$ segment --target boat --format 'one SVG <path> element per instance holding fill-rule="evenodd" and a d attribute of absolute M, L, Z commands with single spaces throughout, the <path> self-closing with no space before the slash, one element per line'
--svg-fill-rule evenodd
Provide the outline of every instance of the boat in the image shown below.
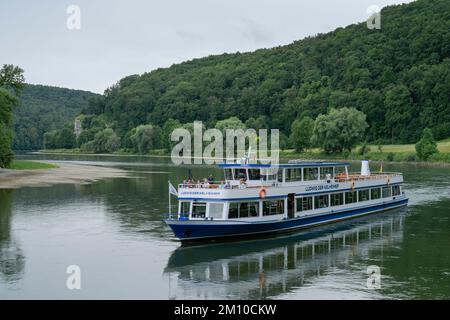
<path fill-rule="evenodd" d="M 176 237 L 183 243 L 257 236 L 285 232 L 292 232 L 303 229 L 401 207 L 407 205 L 408 199 L 403 189 L 403 174 L 393 172 L 371 172 L 368 161 L 361 161 L 361 172 L 353 173 L 349 172 L 350 163 L 344 162 L 310 161 L 295 160 L 284 164 L 260 164 L 243 161 L 239 163 L 224 163 L 219 165 L 224 171 L 224 181 L 218 181 L 184 182 L 178 185 L 178 191 L 171 185 L 172 193 L 178 196 L 178 213 L 174 216 L 170 215 L 164 222 L 171 228 Z"/>

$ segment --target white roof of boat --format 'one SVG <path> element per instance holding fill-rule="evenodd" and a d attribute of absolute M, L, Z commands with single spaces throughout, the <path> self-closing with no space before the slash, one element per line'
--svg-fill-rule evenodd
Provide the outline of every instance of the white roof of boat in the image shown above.
<path fill-rule="evenodd" d="M 338 162 L 316 161 L 313 162 L 309 161 L 297 161 L 283 164 L 265 164 L 249 163 L 245 164 L 237 163 L 227 163 L 219 164 L 219 167 L 224 168 L 264 168 L 277 167 L 281 168 L 302 167 L 334 167 L 349 166 L 351 163 L 343 162 Z"/>

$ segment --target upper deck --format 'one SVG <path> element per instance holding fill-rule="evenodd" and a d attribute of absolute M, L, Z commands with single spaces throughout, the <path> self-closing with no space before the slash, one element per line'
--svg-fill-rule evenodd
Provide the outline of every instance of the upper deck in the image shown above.
<path fill-rule="evenodd" d="M 325 190 L 360 187 L 384 184 L 392 184 L 404 182 L 401 173 L 371 173 L 367 174 L 355 173 L 349 173 L 348 168 L 351 164 L 344 162 L 327 162 L 323 161 L 307 162 L 299 162 L 275 165 L 263 164 L 223 164 L 219 165 L 224 171 L 225 180 L 221 181 L 200 181 L 196 182 L 190 181 L 179 185 L 179 198 L 228 199 L 247 197 L 257 197 L 262 186 L 267 190 L 267 196 L 281 196 L 291 192 L 300 193 L 307 193 L 319 190 Z"/>

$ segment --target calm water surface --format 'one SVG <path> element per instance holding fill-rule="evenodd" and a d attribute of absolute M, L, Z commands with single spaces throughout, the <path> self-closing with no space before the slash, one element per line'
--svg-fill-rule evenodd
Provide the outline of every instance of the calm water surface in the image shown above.
<path fill-rule="evenodd" d="M 385 171 L 403 171 L 406 181 L 405 190 L 410 198 L 410 205 L 406 208 L 317 228 L 287 236 L 262 239 L 236 243 L 214 244 L 191 247 L 181 247 L 167 227 L 161 222 L 161 218 L 168 210 L 167 180 L 171 180 L 174 184 L 186 179 L 188 167 L 173 166 L 168 160 L 131 157 L 33 156 L 28 157 L 118 167 L 129 171 L 131 178 L 116 178 L 85 185 L 61 185 L 13 190 L 0 190 L 0 299 L 32 298 L 81 299 L 287 299 L 450 299 L 450 168 L 434 168 L 411 165 L 385 165 Z M 70 265 L 78 265 L 81 269 L 81 290 L 68 290 L 66 268 Z M 381 269 L 381 289 L 367 289 L 367 268 L 374 265 Z M 192 167 L 193 177 L 203 177 L 212 172 L 215 177 L 221 177 L 221 171 L 211 167 Z"/>

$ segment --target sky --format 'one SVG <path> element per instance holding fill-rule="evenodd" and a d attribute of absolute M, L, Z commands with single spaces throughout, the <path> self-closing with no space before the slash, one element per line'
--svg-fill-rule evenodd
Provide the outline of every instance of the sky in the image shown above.
<path fill-rule="evenodd" d="M 371 6 L 383 7 L 392 4 L 407 3 L 411 0 L 126 0 L 38 0 L 0 0 L 0 64 L 13 64 L 24 68 L 27 83 L 41 84 L 85 90 L 100 93 L 124 77 L 133 74 L 139 74 L 188 60 L 215 54 L 252 51 L 261 48 L 268 48 L 287 44 L 305 37 L 330 31 L 353 23 L 365 21 L 369 16 L 367 9 Z M 79 13 L 69 10 L 72 5 L 78 6 Z"/>

